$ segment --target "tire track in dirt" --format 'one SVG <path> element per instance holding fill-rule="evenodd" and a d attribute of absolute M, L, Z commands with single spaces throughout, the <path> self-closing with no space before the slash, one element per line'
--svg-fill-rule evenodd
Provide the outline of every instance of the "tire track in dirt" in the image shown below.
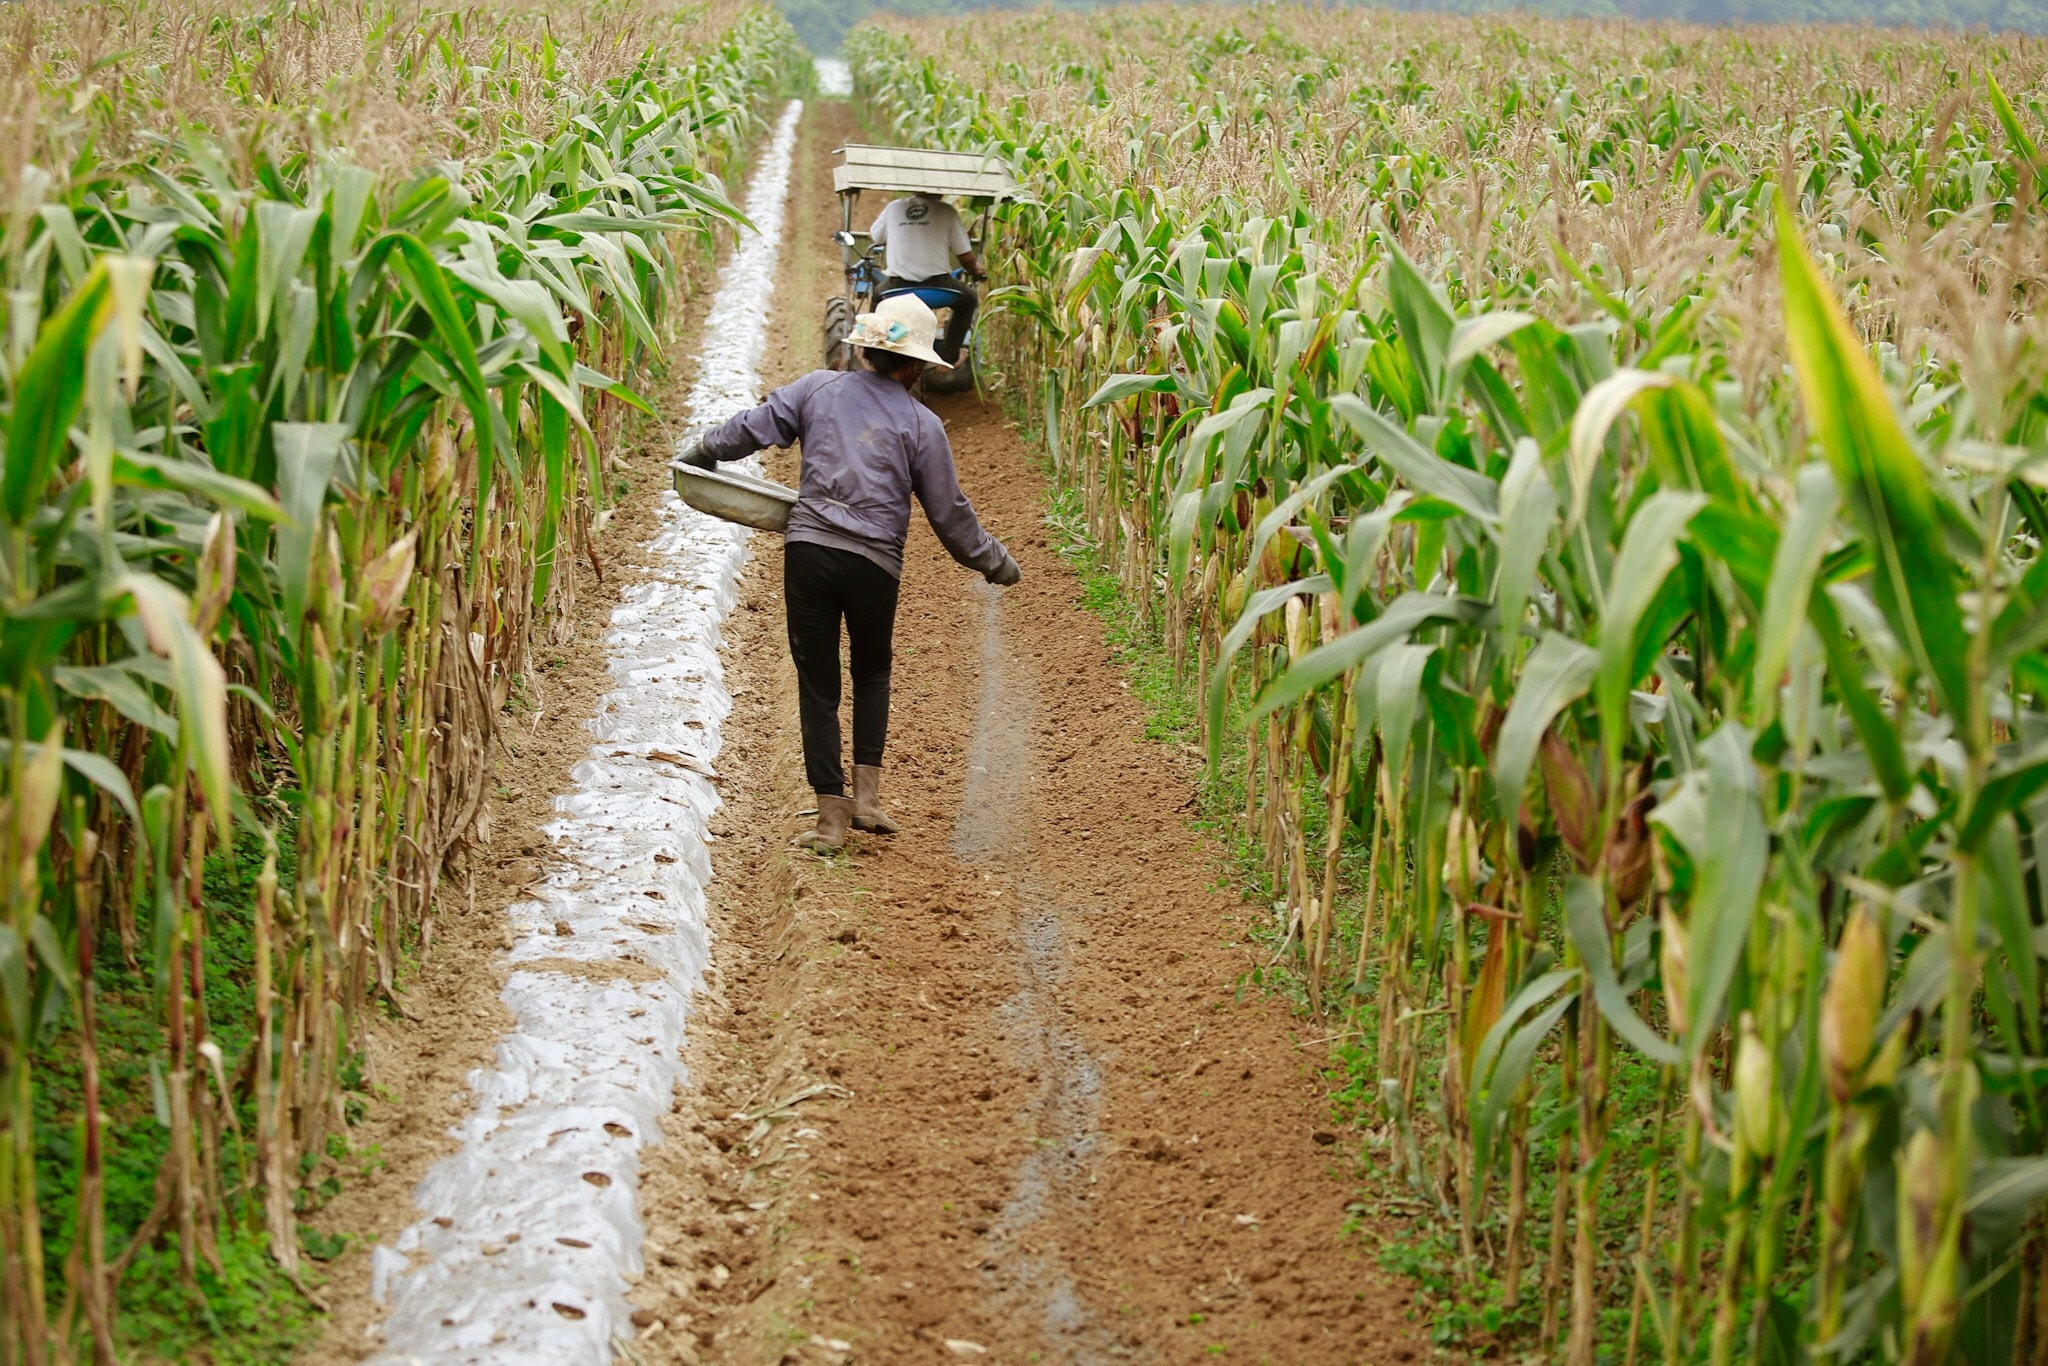
<path fill-rule="evenodd" d="M 1057 1232 L 1055 1214 L 1065 1213 L 1073 1192 L 1091 1179 L 1100 1151 L 1102 1076 L 1085 1043 L 1061 1014 L 1059 999 L 1069 973 L 1059 914 L 1028 877 L 1014 886 L 1023 913 L 1014 948 L 1021 965 L 1019 990 L 996 1011 L 1005 1036 L 1018 1041 L 1011 1052 L 1014 1070 L 1040 1078 L 1038 1093 L 1025 1101 L 1023 1121 L 1045 1141 L 1026 1154 L 1015 1175 L 1013 1192 L 988 1233 L 989 1259 L 982 1267 L 996 1299 L 1028 1321 L 1035 1315 L 1047 1337 L 1066 1342 L 1079 1359 L 1099 1360 L 1115 1353 L 1117 1344 L 1084 1301 Z M 982 602 L 981 682 L 962 807 L 955 817 L 953 851 L 963 863 L 988 865 L 1001 877 L 1006 868 L 1029 856 L 1028 823 L 1020 818 L 1028 801 L 1029 742 L 1036 718 L 1036 690 L 1013 658 L 1003 620 L 1001 590 L 982 584 L 970 589 Z"/>
<path fill-rule="evenodd" d="M 1212 1361 L 1403 1363 L 1427 1354 L 1405 1291 L 1343 1227 L 1352 1184 L 1328 1126 L 1319 1049 L 1301 1047 L 1285 1004 L 1232 989 L 1254 961 L 1245 936 L 1261 910 L 1220 889 L 1219 849 L 1190 829 L 1195 762 L 1143 739 L 1144 718 L 1042 526 L 1043 484 L 1014 430 L 971 398 L 938 401 L 975 506 L 1023 563 L 1024 583 L 999 593 L 952 564 L 920 521 L 907 548 L 885 799 L 904 829 L 892 839 L 860 836 L 830 864 L 787 850 L 810 799 L 803 785 L 782 619 L 780 546 L 761 538 L 726 633 L 731 691 L 713 910 L 718 986 L 686 1062 L 693 1077 L 642 1184 L 651 1266 L 634 1297 L 640 1362 Z M 818 309 L 837 284 L 829 151 L 856 132 L 846 105 L 813 104 L 798 152 L 783 333 L 763 378 L 782 383 L 815 364 Z M 793 481 L 796 458 L 783 455 L 770 472 Z"/>

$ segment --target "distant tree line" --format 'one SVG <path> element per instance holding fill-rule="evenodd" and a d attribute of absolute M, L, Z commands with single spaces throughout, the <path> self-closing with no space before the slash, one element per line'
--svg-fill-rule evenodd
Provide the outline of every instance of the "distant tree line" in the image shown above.
<path fill-rule="evenodd" d="M 2048 0 L 1517 0 L 1372 0 L 1386 8 L 1471 13 L 1516 10 L 1558 16 L 1603 16 L 1755 23 L 1812 21 L 2048 31 Z M 953 15 L 977 10 L 1023 8 L 1044 0 L 775 0 L 815 53 L 837 53 L 845 33 L 877 11 L 908 15 Z M 1101 9 L 1120 0 L 1057 0 L 1060 8 Z"/>

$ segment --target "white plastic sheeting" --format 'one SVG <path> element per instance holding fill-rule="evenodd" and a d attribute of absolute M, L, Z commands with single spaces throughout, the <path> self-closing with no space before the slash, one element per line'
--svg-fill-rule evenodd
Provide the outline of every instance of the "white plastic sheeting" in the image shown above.
<path fill-rule="evenodd" d="M 711 774 L 730 704 L 716 651 L 750 533 L 692 511 L 667 493 L 649 555 L 653 572 L 624 593 L 605 641 L 614 686 L 589 724 L 597 743 L 573 771 L 577 790 L 556 800 L 552 864 L 537 898 L 508 909 L 518 937 L 503 999 L 517 1019 L 490 1068 L 470 1075 L 478 1105 L 457 1133 L 463 1148 L 432 1168 L 415 1193 L 423 1218 L 373 1254 L 373 1296 L 391 1312 L 382 1326 L 386 1363 L 605 1363 L 632 1332 L 625 1293 L 642 1266 L 643 1228 L 637 1207 L 638 1149 L 659 1139 L 659 1124 L 684 1076 L 679 1050 L 710 953 L 703 891 L 711 875 L 705 828 L 720 802 Z M 744 210 L 760 232 L 744 236 L 722 272 L 704 327 L 698 379 L 688 401 L 692 422 L 716 421 L 755 402 L 801 104 L 792 101 L 781 115 L 748 188 Z M 645 966 L 624 977 L 603 970 L 621 959 Z M 549 964 L 588 963 L 580 972 Z"/>
<path fill-rule="evenodd" d="M 842 58 L 818 57 L 813 60 L 820 94 L 829 98 L 851 96 L 853 82 L 849 63 Z"/>

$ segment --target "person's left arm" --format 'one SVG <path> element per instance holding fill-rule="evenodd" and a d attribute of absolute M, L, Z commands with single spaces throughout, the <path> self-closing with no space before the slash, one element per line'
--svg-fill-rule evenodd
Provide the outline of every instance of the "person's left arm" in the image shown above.
<path fill-rule="evenodd" d="M 970 276 L 976 279 L 986 278 L 975 252 L 962 215 L 954 209 L 952 217 L 950 246 L 962 266 Z"/>
<path fill-rule="evenodd" d="M 913 490 L 935 534 L 957 562 L 981 573 L 992 583 L 1007 584 L 1016 582 L 1020 574 L 1015 561 L 1005 547 L 984 529 L 959 482 L 953 456 L 942 425 L 935 415 L 926 414 L 927 420 L 913 436 L 910 465 Z"/>

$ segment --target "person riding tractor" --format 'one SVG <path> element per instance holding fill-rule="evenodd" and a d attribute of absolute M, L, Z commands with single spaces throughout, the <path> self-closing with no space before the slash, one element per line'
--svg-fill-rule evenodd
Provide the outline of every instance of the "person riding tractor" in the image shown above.
<path fill-rule="evenodd" d="M 944 333 L 934 349 L 949 369 L 958 363 L 962 344 L 968 336 L 979 305 L 978 292 L 952 277 L 956 267 L 964 270 L 972 282 L 986 280 L 961 215 L 949 202 L 935 194 L 919 192 L 890 201 L 874 220 L 869 233 L 873 246 L 883 249 L 885 277 L 880 288 L 883 298 L 921 288 L 945 290 L 956 296 Z"/>
<path fill-rule="evenodd" d="M 934 348 L 948 368 L 929 367 L 921 388 L 928 394 L 956 394 L 978 389 L 983 337 L 975 282 L 986 280 L 985 260 L 997 206 L 1024 199 L 1024 190 L 1000 160 L 985 152 L 848 144 L 838 149 L 832 178 L 841 202 L 840 228 L 832 236 L 839 247 L 846 288 L 824 301 L 821 337 L 824 364 L 846 371 L 859 367 L 849 340 L 854 320 L 891 295 L 913 294 L 945 320 L 944 335 Z M 863 195 L 886 195 L 885 206 L 866 232 L 855 229 Z"/>

